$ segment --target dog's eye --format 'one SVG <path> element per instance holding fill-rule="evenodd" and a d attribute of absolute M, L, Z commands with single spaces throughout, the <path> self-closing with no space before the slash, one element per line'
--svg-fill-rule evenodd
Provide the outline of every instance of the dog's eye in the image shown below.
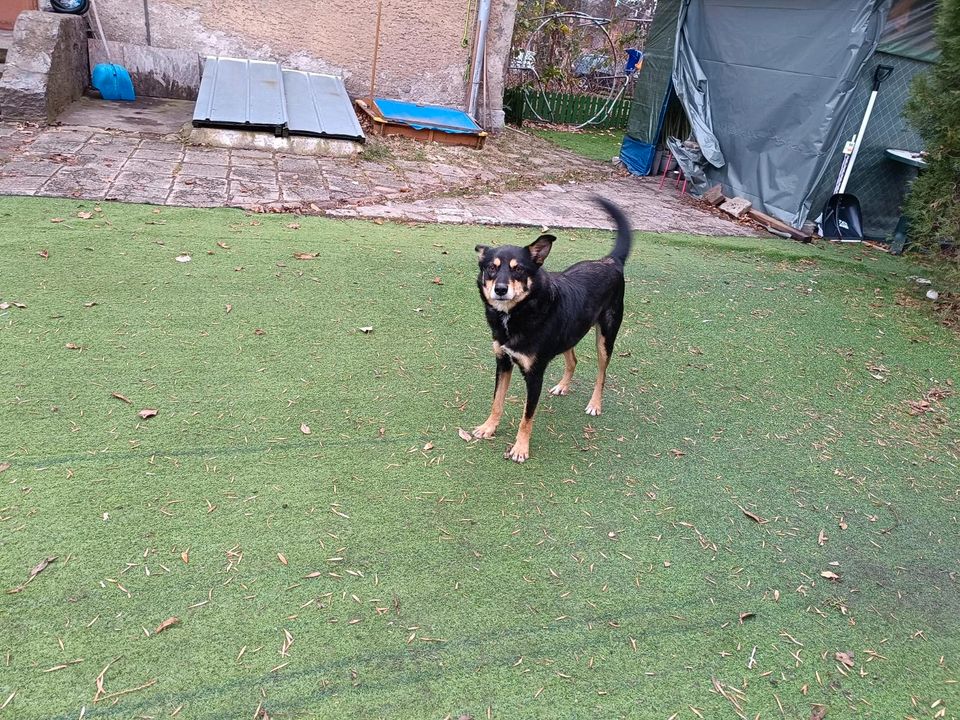
<path fill-rule="evenodd" d="M 485 268 L 485 272 L 488 276 L 493 277 L 497 274 L 497 269 L 492 266 L 489 266 L 489 265 Z"/>

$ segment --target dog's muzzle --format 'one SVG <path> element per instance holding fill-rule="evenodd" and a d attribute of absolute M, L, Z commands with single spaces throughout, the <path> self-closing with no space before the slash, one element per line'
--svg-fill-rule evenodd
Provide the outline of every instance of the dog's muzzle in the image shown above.
<path fill-rule="evenodd" d="M 509 284 L 498 283 L 485 286 L 487 298 L 491 303 L 504 302 L 513 300 L 515 295 L 514 288 Z"/>

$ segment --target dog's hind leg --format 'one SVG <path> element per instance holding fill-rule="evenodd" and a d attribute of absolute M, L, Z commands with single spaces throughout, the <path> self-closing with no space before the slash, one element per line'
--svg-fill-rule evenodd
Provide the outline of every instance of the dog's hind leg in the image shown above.
<path fill-rule="evenodd" d="M 564 372 L 560 382 L 549 390 L 550 394 L 555 395 L 567 395 L 569 391 L 570 386 L 577 363 L 573 347 L 563 353 L 564 361 Z"/>
<path fill-rule="evenodd" d="M 602 411 L 602 401 L 606 372 L 622 318 L 622 303 L 618 307 L 603 314 L 596 327 L 596 336 L 598 372 L 592 396 L 585 410 L 586 414 L 594 416 L 600 415 Z"/>
<path fill-rule="evenodd" d="M 479 438 L 489 438 L 493 436 L 502 416 L 505 398 L 511 381 L 512 371 L 512 364 L 510 358 L 502 354 L 496 360 L 497 369 L 496 374 L 495 391 L 490 414 L 485 422 L 474 429 L 473 436 Z"/>
<path fill-rule="evenodd" d="M 543 368 L 535 368 L 534 370 L 525 374 L 527 390 L 527 396 L 524 408 L 524 414 L 518 429 L 518 433 L 514 443 L 503 456 L 522 464 L 529 456 L 529 443 L 533 425 L 533 419 L 537 406 L 542 388 L 543 376 Z"/>

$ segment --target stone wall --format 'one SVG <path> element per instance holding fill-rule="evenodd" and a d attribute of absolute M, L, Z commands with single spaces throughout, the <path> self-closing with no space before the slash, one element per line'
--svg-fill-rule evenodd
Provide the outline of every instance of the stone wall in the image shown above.
<path fill-rule="evenodd" d="M 99 0 L 98 6 L 107 39 L 146 45 L 148 21 L 152 46 L 237 57 L 278 61 L 286 67 L 342 76 L 350 96 L 366 96 L 370 91 L 372 61 L 376 31 L 378 2 L 382 7 L 375 93 L 401 99 L 463 107 L 469 90 L 469 65 L 476 15 L 477 0 L 295 0 L 240 3 L 217 0 L 148 0 L 149 18 L 144 13 L 144 3 L 125 0 Z M 509 12 L 510 2 L 495 2 L 490 26 L 512 34 L 513 18 Z M 489 67 L 500 72 L 505 60 L 488 54 Z M 491 109 L 501 98 L 491 96 Z M 509 15 L 501 14 L 505 5 Z"/>
<path fill-rule="evenodd" d="M 152 0 L 149 4 L 152 44 L 159 47 L 197 50 L 201 54 L 216 54 L 278 61 L 286 67 L 342 75 L 351 95 L 368 93 L 376 23 L 377 0 L 298 0 L 233 3 L 220 0 Z M 387 0 L 383 3 L 377 85 L 385 93 L 410 95 L 416 89 L 427 101 L 462 102 L 464 73 L 468 51 L 460 43 L 466 22 L 466 3 L 461 0 L 437 0 L 435 7 L 421 0 L 405 2 Z M 103 0 L 98 4 L 107 38 L 134 43 L 147 42 L 142 3 L 132 3 L 127 0 Z"/>
<path fill-rule="evenodd" d="M 89 83 L 89 68 L 85 20 L 80 17 L 54 14 L 40 11 L 26 11 L 19 15 L 13 33 L 13 45 L 8 51 L 3 75 L 0 79 L 0 119 L 39 122 L 52 122 L 67 105 L 79 98 Z"/>

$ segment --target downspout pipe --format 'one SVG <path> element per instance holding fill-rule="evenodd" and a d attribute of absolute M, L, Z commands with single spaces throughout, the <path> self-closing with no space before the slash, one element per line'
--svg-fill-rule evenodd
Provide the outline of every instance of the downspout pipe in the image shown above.
<path fill-rule="evenodd" d="M 480 0 L 478 8 L 478 29 L 471 63 L 472 73 L 472 78 L 467 110 L 467 114 L 476 119 L 477 108 L 480 84 L 483 73 L 483 67 L 490 15 L 491 5 L 491 0 Z"/>

